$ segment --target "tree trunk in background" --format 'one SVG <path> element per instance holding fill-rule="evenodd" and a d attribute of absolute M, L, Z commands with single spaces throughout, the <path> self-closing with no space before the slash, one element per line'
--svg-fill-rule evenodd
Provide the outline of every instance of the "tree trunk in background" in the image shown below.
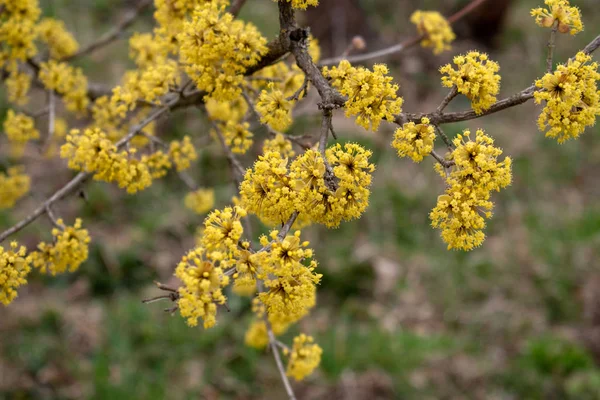
<path fill-rule="evenodd" d="M 309 7 L 306 12 L 306 23 L 310 26 L 312 33 L 319 41 L 324 57 L 342 54 L 354 36 L 359 35 L 365 39 L 369 47 L 369 52 L 393 43 L 382 43 L 379 32 L 370 25 L 367 14 L 361 6 L 358 0 L 321 0 L 318 7 Z M 468 38 L 479 42 L 488 47 L 495 47 L 498 36 L 504 28 L 504 22 L 512 0 L 488 0 L 455 26 L 459 38 Z M 448 7 L 445 2 L 439 1 L 439 10 L 442 12 L 450 10 L 457 11 L 464 7 L 470 0 L 468 1 L 453 1 L 454 6 Z M 410 24 L 408 17 L 413 10 L 405 10 L 406 20 L 400 22 Z"/>
<path fill-rule="evenodd" d="M 377 42 L 378 34 L 375 30 L 371 28 L 366 14 L 357 0 L 322 0 L 318 7 L 309 7 L 306 12 L 306 23 L 310 26 L 313 36 L 319 40 L 323 55 L 325 57 L 342 54 L 354 36 L 360 35 L 368 42 L 371 51 L 371 44 Z"/>

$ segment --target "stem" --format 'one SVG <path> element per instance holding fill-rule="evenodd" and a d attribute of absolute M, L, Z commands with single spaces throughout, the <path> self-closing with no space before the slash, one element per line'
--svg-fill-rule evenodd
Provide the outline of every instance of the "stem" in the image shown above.
<path fill-rule="evenodd" d="M 552 27 L 550 38 L 548 42 L 548 52 L 546 62 L 546 70 L 548 73 L 552 72 L 553 68 L 553 57 L 554 53 L 555 45 L 556 34 L 558 29 L 558 21 L 555 21 Z"/>
<path fill-rule="evenodd" d="M 436 110 L 436 113 L 441 114 L 442 112 L 448 105 L 457 95 L 458 94 L 458 90 L 456 85 L 454 85 L 450 91 L 443 100 Z"/>

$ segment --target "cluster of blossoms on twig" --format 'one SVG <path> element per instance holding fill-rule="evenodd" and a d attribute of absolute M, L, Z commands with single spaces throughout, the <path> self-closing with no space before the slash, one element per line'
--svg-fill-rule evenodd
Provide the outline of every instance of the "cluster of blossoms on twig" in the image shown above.
<path fill-rule="evenodd" d="M 472 250 L 484 242 L 486 222 L 492 214 L 491 194 L 511 184 L 511 161 L 485 132 L 479 128 L 473 136 L 468 129 L 450 140 L 440 125 L 476 118 L 532 99 L 545 105 L 538 119 L 539 129 L 560 142 L 579 136 L 600 114 L 597 65 L 584 50 L 554 70 L 552 60 L 555 32 L 575 34 L 584 29 L 579 11 L 566 0 L 545 0 L 546 8 L 536 8 L 530 12 L 539 26 L 552 28 L 546 74 L 514 99 L 496 100 L 500 89 L 499 64 L 477 50 L 453 57 L 453 63 L 440 67 L 441 84 L 451 90 L 433 113 L 416 115 L 401 113 L 404 100 L 386 65 L 377 63 L 371 68 L 351 64 L 348 51 L 365 49 L 364 40 L 355 40 L 343 57 L 323 62 L 317 40 L 295 23 L 294 10 L 318 5 L 318 0 L 279 0 L 281 30 L 279 38 L 270 44 L 253 24 L 236 19 L 228 0 L 154 0 L 156 25 L 150 33 L 136 33 L 129 38 L 129 57 L 135 64 L 111 90 L 96 90 L 81 70 L 68 62 L 100 46 L 97 42 L 82 50 L 61 21 L 42 17 L 37 0 L 0 0 L 0 66 L 6 82 L 8 102 L 20 108 L 8 110 L 3 126 L 12 159 L 21 160 L 33 143 L 43 140 L 40 153 L 51 158 L 57 151 L 77 175 L 26 218 L 0 235 L 0 242 L 45 213 L 53 223 L 52 242 L 41 242 L 32 253 L 13 241 L 8 248 L 0 247 L 0 303 L 11 304 L 32 269 L 51 275 L 76 271 L 88 257 L 90 236 L 78 218 L 72 226 L 53 216 L 52 205 L 90 179 L 113 183 L 133 194 L 145 189 L 170 173 L 179 177 L 190 191 L 183 202 L 187 208 L 206 217 L 198 235 L 196 247 L 184 254 L 173 273 L 183 284 L 178 288 L 158 287 L 170 293 L 157 298 L 176 302 L 168 311 L 177 312 L 192 326 L 214 327 L 220 307 L 227 307 L 229 292 L 251 297 L 253 318 L 244 338 L 249 347 L 271 347 L 290 398 L 294 398 L 286 375 L 300 380 L 311 374 L 321 362 L 322 350 L 311 337 L 300 333 L 289 347 L 277 339 L 315 307 L 317 287 L 322 277 L 315 256 L 298 229 L 317 223 L 330 228 L 361 217 L 368 207 L 375 167 L 370 150 L 351 142 L 328 144 L 330 133 L 336 140 L 332 116 L 339 107 L 362 128 L 376 132 L 385 122 L 399 124 L 391 144 L 399 156 L 418 162 L 431 155 L 437 162 L 435 166 L 446 185 L 429 217 L 449 249 Z M 200 155 L 191 135 L 164 142 L 155 131 L 157 119 L 172 110 L 192 106 L 200 107 L 213 127 L 206 130 L 228 157 L 239 192 L 230 205 L 216 210 L 214 189 L 200 187 L 188 173 Z M 419 35 L 411 42 L 432 49 L 435 54 L 448 50 L 455 37 L 449 20 L 437 12 L 416 10 L 410 19 Z M 294 123 L 294 108 L 314 86 L 321 98 L 322 127 L 317 141 L 310 135 L 294 135 L 288 132 Z M 24 167 L 16 163 L 0 173 L 0 209 L 11 208 L 28 193 L 32 185 Z M 29 104 L 32 86 L 41 86 L 48 94 L 48 108 L 32 114 L 21 108 Z M 254 247 L 248 216 L 253 215 L 273 230 L 257 239 L 261 247 Z M 471 110 L 461 113 L 445 113 L 446 107 L 460 94 L 470 100 Z M 249 169 L 236 156 L 260 149 L 261 153 Z M 403 42 L 387 50 L 373 52 L 371 59 L 407 48 Z M 47 115 L 48 134 L 43 137 L 39 120 Z M 267 132 L 262 140 L 252 124 L 260 122 Z M 445 154 L 437 154 L 436 140 L 443 140 Z M 288 358 L 287 368 L 281 367 L 280 348 Z M 56 117 L 62 110 L 77 120 Z M 71 123 L 82 129 L 67 129 Z M 121 30 L 108 36 L 118 38 Z"/>

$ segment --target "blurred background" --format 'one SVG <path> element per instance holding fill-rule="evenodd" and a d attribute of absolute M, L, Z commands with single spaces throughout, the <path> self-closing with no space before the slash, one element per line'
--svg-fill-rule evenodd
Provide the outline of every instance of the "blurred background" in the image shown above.
<path fill-rule="evenodd" d="M 313 247 L 324 278 L 318 292 L 318 307 L 281 339 L 288 343 L 299 330 L 313 335 L 324 351 L 320 369 L 304 382 L 294 385 L 299 399 L 600 399 L 600 127 L 589 128 L 580 139 L 559 145 L 536 130 L 538 108 L 531 102 L 481 119 L 443 126 L 450 137 L 466 129 L 483 128 L 514 161 L 514 183 L 493 198 L 497 206 L 482 247 L 470 252 L 448 251 L 427 217 L 444 187 L 429 158 L 418 165 L 396 156 L 390 144 L 395 126 L 386 123 L 377 133 L 363 131 L 338 110 L 334 122 L 340 141 L 356 141 L 373 150 L 377 170 L 374 176 L 371 205 L 361 219 L 332 230 L 316 226 L 302 231 Z M 247 348 L 242 341 L 251 316 L 249 300 L 231 295 L 228 313 L 221 309 L 215 329 L 189 328 L 180 317 L 163 312 L 168 303 L 141 304 L 141 299 L 157 295 L 153 280 L 177 286 L 172 274 L 180 257 L 194 245 L 194 232 L 204 219 L 182 206 L 186 188 L 173 174 L 133 197 L 112 185 L 92 181 L 81 196 L 72 196 L 56 205 L 56 212 L 69 222 L 80 215 L 92 238 L 90 257 L 76 273 L 55 277 L 33 277 L 10 306 L 0 308 L 0 398 L 122 399 L 281 399 L 286 397 L 270 352 Z M 486 52 L 501 65 L 502 98 L 528 87 L 544 70 L 549 31 L 536 26 L 528 11 L 542 0 L 491 0 L 454 27 L 458 37 L 451 51 L 438 56 L 420 47 L 378 61 L 388 64 L 404 98 L 405 112 L 432 112 L 446 94 L 437 71 L 455 55 L 473 49 Z M 301 16 L 322 45 L 323 57 L 341 54 L 355 35 L 363 36 L 370 51 L 388 46 L 415 34 L 409 18 L 414 9 L 438 10 L 448 17 L 469 1 L 363 0 L 321 0 L 322 5 Z M 218 209 L 228 204 L 235 190 L 228 164 L 218 144 L 210 141 L 207 124 L 198 110 L 177 111 L 159 122 L 156 132 L 166 140 L 192 135 L 201 155 L 189 172 L 202 186 L 215 188 Z M 61 18 L 83 46 L 112 27 L 135 2 L 124 0 L 41 0 L 45 15 Z M 14 224 L 73 175 L 61 160 L 43 160 L 35 149 L 26 154 L 27 172 L 33 176 L 32 194 L 12 210 L 0 212 L 0 231 Z M 133 63 L 128 60 L 126 37 L 78 62 L 91 81 L 115 84 Z M 585 30 L 575 37 L 559 35 L 555 60 L 563 62 L 600 33 L 600 14 L 597 0 L 571 1 L 581 8 Z M 254 22 L 270 40 L 277 34 L 277 6 L 272 0 L 248 0 L 240 17 Z M 291 134 L 317 134 L 320 120 L 314 92 L 300 106 Z M 30 248 L 49 237 L 50 223 L 42 218 L 16 237 Z M 241 159 L 250 167 L 267 132 L 257 129 L 254 149 Z M 152 10 L 148 10 L 130 31 L 151 31 Z M 469 109 L 469 103 L 460 96 L 448 108 L 452 111 Z M 267 231 L 254 219 L 254 235 Z M 8 106 L 2 93 L 0 111 L 4 115 Z M 0 141 L 0 159 L 6 155 L 6 142 Z"/>

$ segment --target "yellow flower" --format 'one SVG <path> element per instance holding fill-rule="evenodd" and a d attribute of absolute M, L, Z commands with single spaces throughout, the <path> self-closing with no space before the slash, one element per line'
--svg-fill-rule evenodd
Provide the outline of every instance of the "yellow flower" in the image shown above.
<path fill-rule="evenodd" d="M 442 85 L 448 87 L 456 86 L 459 93 L 463 94 L 471 100 L 471 106 L 476 113 L 480 114 L 491 107 L 495 103 L 500 87 L 500 81 L 501 77 L 497 73 L 499 70 L 499 66 L 496 62 L 489 60 L 487 55 L 475 51 L 471 51 L 464 56 L 456 56 L 453 61 L 457 68 L 455 69 L 449 64 L 440 68 L 440 73 L 447 75 L 442 77 Z"/>
<path fill-rule="evenodd" d="M 44 18 L 38 23 L 37 28 L 40 39 L 47 44 L 50 51 L 50 57 L 56 59 L 64 58 L 72 55 L 76 53 L 79 47 L 77 42 L 70 32 L 66 28 L 63 22 L 52 18 Z"/>
<path fill-rule="evenodd" d="M 210 93 L 207 97 L 222 101 L 232 100 L 241 94 L 240 86 L 243 82 L 243 75 L 247 68 L 256 64 L 262 55 L 267 52 L 266 41 L 254 25 L 235 19 L 230 13 L 224 12 L 224 5 L 219 1 L 212 1 L 198 6 L 194 9 L 191 20 L 184 22 L 180 33 L 177 37 L 179 48 L 180 61 L 189 77 L 193 79 L 199 89 Z"/>
<path fill-rule="evenodd" d="M 21 166 L 16 166 L 8 169 L 6 173 L 0 172 L 0 192 L 3 196 L 0 196 L 0 209 L 5 209 L 13 207 L 16 202 L 26 194 L 29 192 L 31 180 L 29 176 L 24 173 L 24 168 Z"/>
<path fill-rule="evenodd" d="M 240 220 L 248 214 L 245 209 L 238 206 L 233 207 L 227 207 L 222 210 L 216 210 L 212 212 L 205 218 L 203 235 L 201 241 L 204 248 L 210 251 L 215 251 L 232 252 L 236 250 L 244 230 Z"/>
<path fill-rule="evenodd" d="M 233 291 L 238 294 L 244 296 L 250 296 L 254 294 L 257 289 L 256 285 L 257 281 L 256 280 L 261 262 L 264 261 L 265 253 L 251 253 L 249 250 L 241 249 L 236 257 L 235 264 L 236 271 L 233 276 L 234 280 L 234 284 Z"/>
<path fill-rule="evenodd" d="M 295 152 L 293 149 L 291 141 L 285 138 L 285 136 L 279 133 L 272 139 L 267 139 L 263 142 L 263 146 L 262 150 L 264 155 L 268 152 L 279 152 L 282 158 L 290 158 L 295 156 Z"/>
<path fill-rule="evenodd" d="M 144 33 L 142 34 L 135 32 L 129 41 L 129 56 L 139 68 L 145 68 L 157 64 L 165 64 L 169 50 L 169 44 L 165 37 L 158 35 L 153 35 L 149 33 Z"/>
<path fill-rule="evenodd" d="M 171 168 L 172 164 L 167 154 L 160 150 L 151 154 L 142 156 L 141 163 L 145 164 L 150 172 L 152 179 L 157 179 L 162 177 L 167 174 L 167 170 Z"/>
<path fill-rule="evenodd" d="M 181 142 L 179 141 L 171 141 L 169 149 L 169 156 L 173 161 L 178 172 L 189 168 L 191 166 L 191 162 L 197 159 L 198 156 L 189 136 L 186 135 Z"/>
<path fill-rule="evenodd" d="M 482 230 L 486 227 L 485 218 L 490 218 L 492 214 L 493 203 L 489 200 L 491 191 L 498 191 L 511 183 L 511 159 L 507 157 L 499 163 L 498 158 L 503 151 L 493 145 L 493 139 L 488 136 L 481 130 L 477 130 L 475 140 L 471 139 L 469 130 L 465 130 L 462 135 L 457 135 L 453 142 L 456 148 L 450 155 L 449 160 L 454 162 L 453 170 L 448 175 L 438 167 L 438 172 L 447 179 L 448 187 L 445 195 L 439 196 L 437 204 L 430 214 L 432 226 L 441 229 L 442 238 L 448 245 L 448 249 L 456 249 L 470 250 L 480 245 L 486 237 Z"/>
<path fill-rule="evenodd" d="M 228 285 L 229 279 L 223 272 L 217 261 L 214 261 L 208 258 L 204 249 L 200 247 L 188 252 L 182 259 L 176 269 L 175 274 L 183 283 L 178 292 L 180 296 L 178 302 L 178 306 L 181 316 L 187 319 L 188 326 L 196 326 L 198 322 L 198 318 L 202 318 L 204 322 L 204 328 L 209 328 L 215 325 L 216 321 L 217 304 L 225 304 L 226 298 L 222 292 L 222 288 Z"/>
<path fill-rule="evenodd" d="M 245 344 L 250 347 L 258 349 L 263 349 L 268 345 L 269 341 L 266 324 L 264 321 L 253 321 L 246 331 L 245 338 Z"/>
<path fill-rule="evenodd" d="M 432 47 L 435 55 L 447 50 L 451 49 L 450 43 L 456 38 L 447 20 L 438 12 L 434 11 L 425 11 L 417 10 L 410 16 L 410 21 L 417 26 L 417 29 L 420 35 L 424 35 L 424 39 L 420 41 L 422 47 Z"/>
<path fill-rule="evenodd" d="M 19 145 L 24 145 L 29 141 L 40 137 L 39 131 L 35 127 L 34 119 L 22 113 L 16 113 L 11 109 L 9 109 L 3 125 L 4 130 L 10 142 Z"/>
<path fill-rule="evenodd" d="M 304 334 L 294 337 L 294 341 L 287 367 L 287 375 L 292 377 L 298 381 L 302 380 L 313 372 L 319 365 L 321 361 L 322 350 L 321 347 L 314 343 L 314 339 L 310 336 Z"/>
<path fill-rule="evenodd" d="M 0 302 L 5 305 L 10 304 L 17 296 L 16 288 L 27 283 L 26 277 L 30 271 L 30 259 L 26 254 L 26 248 L 23 246 L 18 246 L 17 242 L 11 242 L 9 249 L 5 249 L 0 245 Z"/>
<path fill-rule="evenodd" d="M 366 129 L 377 131 L 382 119 L 393 121 L 395 115 L 401 111 L 403 99 L 397 96 L 398 85 L 392 83 L 392 77 L 387 76 L 389 71 L 384 64 L 375 64 L 372 72 L 364 67 L 353 68 L 347 60 L 342 60 L 338 67 L 324 68 L 323 74 L 331 79 L 332 85 L 348 98 L 345 105 L 347 117 L 357 115 L 356 123 Z"/>
<path fill-rule="evenodd" d="M 117 182 L 120 188 L 126 188 L 128 193 L 134 193 L 151 185 L 152 177 L 149 168 L 144 162 L 131 158 L 134 150 L 119 152 L 114 144 L 108 139 L 104 133 L 97 129 L 87 129 L 82 133 L 78 130 L 72 130 L 67 137 L 67 141 L 61 148 L 60 157 L 68 159 L 69 168 L 76 170 L 94 173 L 94 179 L 109 182 Z"/>
<path fill-rule="evenodd" d="M 542 27 L 553 27 L 556 23 L 559 32 L 574 35 L 582 31 L 583 27 L 579 9 L 576 7 L 571 7 L 568 0 L 544 0 L 545 3 L 548 8 L 536 8 L 531 10 L 531 16 L 535 17 L 536 24 Z"/>
<path fill-rule="evenodd" d="M 214 195 L 214 189 L 198 189 L 197 191 L 191 192 L 187 194 L 184 201 L 186 207 L 195 212 L 199 214 L 203 214 L 207 212 L 213 208 L 215 200 Z"/>
<path fill-rule="evenodd" d="M 597 70 L 598 66 L 596 62 L 590 63 L 591 57 L 579 51 L 574 60 L 570 59 L 566 65 L 562 64 L 557 67 L 556 71 L 546 74 L 535 83 L 537 87 L 543 89 L 534 93 L 536 103 L 540 104 L 545 100 L 545 106 L 538 119 L 539 130 L 544 131 L 549 127 L 545 137 L 555 138 L 560 143 L 572 138 L 576 138 L 585 130 L 586 126 L 594 125 L 597 115 L 600 115 L 600 92 L 597 87 L 597 83 L 600 78 L 600 74 Z"/>
<path fill-rule="evenodd" d="M 319 0 L 279 0 L 279 1 L 283 1 L 291 2 L 292 3 L 292 7 L 296 9 L 306 10 L 308 6 L 314 6 L 314 7 L 318 6 L 319 2 Z M 276 0 L 273 1 L 278 1 Z"/>
<path fill-rule="evenodd" d="M 286 222 L 294 211 L 293 187 L 287 172 L 287 158 L 282 158 L 281 154 L 277 152 L 268 152 L 258 158 L 254 165 L 253 169 L 247 170 L 243 181 L 240 186 L 241 204 L 248 212 L 255 214 L 266 224 L 272 226 Z"/>
<path fill-rule="evenodd" d="M 396 149 L 399 157 L 410 157 L 414 162 L 418 162 L 422 161 L 424 157 L 430 154 L 433 149 L 433 145 L 436 137 L 433 126 L 429 124 L 429 119 L 424 117 L 419 125 L 411 122 L 405 124 L 396 130 L 392 144 L 392 147 Z"/>
<path fill-rule="evenodd" d="M 261 269 L 259 273 L 259 278 L 263 279 L 266 290 L 258 295 L 261 302 L 265 305 L 268 316 L 282 323 L 292 323 L 305 316 L 316 303 L 316 286 L 320 281 L 322 275 L 314 272 L 317 265 L 316 260 L 311 260 L 307 267 L 301 261 L 312 257 L 312 250 L 306 248 L 309 243 L 300 241 L 300 231 L 296 231 L 293 236 L 286 236 L 281 242 L 277 238 L 277 231 L 271 231 L 271 237 L 274 241 L 271 245 L 271 250 L 266 258 L 261 264 Z"/>
<path fill-rule="evenodd" d="M 28 74 L 17 70 L 11 72 L 6 80 L 6 85 L 8 96 L 9 102 L 22 106 L 28 103 L 29 101 L 28 93 L 31 85 L 31 76 Z"/>
<path fill-rule="evenodd" d="M 253 135 L 248 129 L 250 124 L 246 122 L 242 123 L 236 123 L 232 121 L 228 121 L 224 124 L 219 124 L 226 143 L 230 148 L 233 153 L 242 154 L 246 153 L 253 143 L 252 139 Z"/>
<path fill-rule="evenodd" d="M 53 243 L 49 244 L 42 242 L 38 245 L 38 250 L 31 254 L 33 266 L 40 269 L 43 274 L 47 272 L 54 275 L 68 271 L 72 272 L 76 271 L 79 267 L 88 257 L 88 247 L 90 239 L 87 229 L 81 229 L 82 221 L 78 218 L 73 226 L 67 226 L 62 229 L 55 228 L 51 231 L 54 238 Z M 56 222 L 60 225 L 64 225 L 63 219 L 60 219 Z"/>
<path fill-rule="evenodd" d="M 272 81 L 268 86 L 268 90 L 262 90 L 256 104 L 256 109 L 261 116 L 261 122 L 268 125 L 272 128 L 279 131 L 284 131 L 292 124 L 292 115 L 291 111 L 293 103 L 285 99 L 284 93 L 280 90 L 275 88 L 275 85 Z"/>
<path fill-rule="evenodd" d="M 51 59 L 50 61 L 41 63 L 40 66 L 39 78 L 46 88 L 54 90 L 61 95 L 67 109 L 71 111 L 82 113 L 86 111 L 89 101 L 87 94 L 87 79 L 83 74 L 81 69 L 72 67 L 65 63 L 59 63 Z"/>

